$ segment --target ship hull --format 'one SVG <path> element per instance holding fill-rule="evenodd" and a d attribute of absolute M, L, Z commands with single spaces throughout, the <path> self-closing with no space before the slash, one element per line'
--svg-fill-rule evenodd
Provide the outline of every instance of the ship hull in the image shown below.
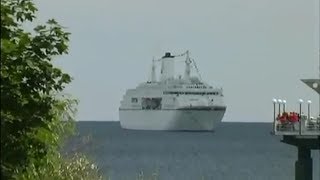
<path fill-rule="evenodd" d="M 221 121 L 225 113 L 225 108 L 221 109 L 217 110 L 211 109 L 183 109 L 161 110 L 119 110 L 119 115 L 121 127 L 125 129 L 144 130 L 175 130 L 198 131 L 212 131 Z"/>

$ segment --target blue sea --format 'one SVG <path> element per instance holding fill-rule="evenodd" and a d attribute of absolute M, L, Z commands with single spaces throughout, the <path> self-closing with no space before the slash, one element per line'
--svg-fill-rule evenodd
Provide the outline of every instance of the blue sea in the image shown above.
<path fill-rule="evenodd" d="M 281 138 L 270 134 L 272 126 L 270 123 L 223 123 L 213 132 L 185 132 L 163 131 L 143 131 L 127 130 L 121 129 L 119 122 L 77 122 L 77 135 L 67 143 L 66 151 L 71 152 L 79 152 L 86 153 L 91 159 L 97 163 L 103 174 L 111 179 L 116 180 L 151 179 L 172 180 L 294 180 L 294 165 L 297 158 L 297 148 L 280 142 Z M 313 180 L 320 180 L 320 151 L 312 151 L 313 165 Z"/>

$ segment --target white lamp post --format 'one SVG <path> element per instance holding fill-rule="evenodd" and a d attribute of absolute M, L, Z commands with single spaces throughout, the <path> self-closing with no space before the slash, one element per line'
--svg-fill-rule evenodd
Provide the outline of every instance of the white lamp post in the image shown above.
<path fill-rule="evenodd" d="M 301 99 L 299 99 L 299 111 L 301 117 L 302 106 L 303 100 Z"/>
<path fill-rule="evenodd" d="M 282 100 L 280 99 L 278 99 L 279 107 L 279 116 L 281 116 L 281 110 L 280 107 L 281 109 Z"/>
<path fill-rule="evenodd" d="M 274 126 L 274 133 L 276 130 L 276 109 L 277 99 L 273 98 L 273 100 L 271 101 L 273 101 L 274 115 L 273 128 Z"/>
<path fill-rule="evenodd" d="M 301 135 L 302 130 L 301 127 L 302 123 L 301 120 L 302 120 L 301 116 L 302 106 L 303 100 L 301 99 L 299 99 L 299 134 Z"/>
<path fill-rule="evenodd" d="M 312 100 L 308 100 L 307 102 L 308 104 L 308 118 L 310 121 L 310 107 L 312 102 L 310 101 Z"/>
<path fill-rule="evenodd" d="M 283 106 L 283 112 L 287 111 L 286 110 L 286 100 L 282 100 Z"/>
<path fill-rule="evenodd" d="M 277 99 L 273 99 L 272 102 L 273 100 L 274 110 L 274 121 L 276 118 L 276 109 Z"/>

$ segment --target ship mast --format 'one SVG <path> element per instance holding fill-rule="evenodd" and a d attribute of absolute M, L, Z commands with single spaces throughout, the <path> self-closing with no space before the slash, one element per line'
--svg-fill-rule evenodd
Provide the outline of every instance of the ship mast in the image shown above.
<path fill-rule="evenodd" d="M 190 64 L 193 62 L 190 60 L 189 53 L 189 51 L 186 51 L 186 58 L 185 62 L 186 64 L 185 69 L 184 78 L 187 82 L 190 78 L 190 74 L 191 68 Z"/>
<path fill-rule="evenodd" d="M 156 74 L 155 70 L 156 68 L 155 64 L 155 60 L 153 57 L 152 63 L 152 67 L 151 78 L 151 82 L 156 82 Z"/>

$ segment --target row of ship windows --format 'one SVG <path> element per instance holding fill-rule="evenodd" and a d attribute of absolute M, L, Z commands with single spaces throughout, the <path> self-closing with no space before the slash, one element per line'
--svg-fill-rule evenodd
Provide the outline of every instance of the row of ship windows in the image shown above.
<path fill-rule="evenodd" d="M 173 94 L 178 95 L 183 94 L 190 95 L 188 94 L 195 95 L 219 95 L 219 92 L 163 92 L 163 94 Z M 162 98 L 143 98 L 141 99 L 143 104 L 145 103 L 148 104 L 151 102 L 154 103 L 156 101 L 161 102 Z M 138 103 L 138 98 L 131 98 L 131 102 L 134 103 Z"/>
<path fill-rule="evenodd" d="M 195 88 L 200 89 L 198 88 L 202 89 L 206 89 L 208 87 L 204 86 L 187 86 L 187 88 Z"/>
<path fill-rule="evenodd" d="M 166 91 L 162 93 L 165 94 L 172 94 L 179 95 L 183 94 L 190 95 L 219 95 L 219 92 L 177 92 L 179 91 L 175 92 L 170 92 Z"/>
<path fill-rule="evenodd" d="M 209 88 L 212 89 L 213 87 L 212 86 L 208 87 L 204 86 L 186 86 L 186 88 L 192 88 L 201 89 L 205 89 Z M 171 86 L 174 88 L 183 88 L 183 86 L 173 85 L 175 86 Z"/>

